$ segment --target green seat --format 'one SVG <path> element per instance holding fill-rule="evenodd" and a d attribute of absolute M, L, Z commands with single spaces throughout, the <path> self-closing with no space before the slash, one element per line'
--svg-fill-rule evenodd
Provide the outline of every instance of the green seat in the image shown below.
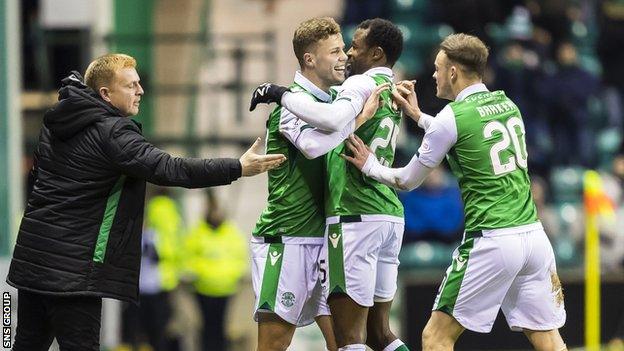
<path fill-rule="evenodd" d="M 427 17 L 427 13 L 428 6 L 427 1 L 423 0 L 393 0 L 391 4 L 391 8 L 390 15 L 392 21 L 396 23 L 396 21 L 416 22 L 420 22 L 424 21 Z"/>
<path fill-rule="evenodd" d="M 450 245 L 434 242 L 424 242 L 411 243 L 403 246 L 399 256 L 402 268 L 442 268 L 448 266 L 451 261 L 452 253 L 456 245 Z"/>
<path fill-rule="evenodd" d="M 556 261 L 558 267 L 574 267 L 582 265 L 583 261 L 573 239 L 567 235 L 560 235 L 552 244 L 555 255 Z"/>
<path fill-rule="evenodd" d="M 342 25 L 341 27 L 344 43 L 345 41 L 346 49 L 344 50 L 348 50 L 351 45 L 351 41 L 353 37 L 356 30 L 357 25 Z"/>
<path fill-rule="evenodd" d="M 407 74 L 408 76 L 412 76 L 420 74 L 424 68 L 425 64 L 424 60 L 416 49 L 407 47 L 405 48 L 400 57 L 396 67 L 397 70 L 401 70 Z"/>
<path fill-rule="evenodd" d="M 608 122 L 604 104 L 602 100 L 598 97 L 594 96 L 590 96 L 588 99 L 587 106 L 590 116 L 589 127 L 594 130 L 598 130 L 603 128 L 607 126 Z"/>
<path fill-rule="evenodd" d="M 417 21 L 403 20 L 394 20 L 397 25 L 402 31 L 404 38 L 404 46 L 408 47 L 411 46 L 423 50 L 423 55 L 429 55 L 430 49 L 438 45 L 443 38 L 453 33 L 453 28 L 445 24 L 433 25 L 425 25 L 422 23 Z"/>
<path fill-rule="evenodd" d="M 596 153 L 598 157 L 600 166 L 607 169 L 611 169 L 611 163 L 614 156 L 619 152 L 620 146 L 622 142 L 622 136 L 619 130 L 614 128 L 609 128 L 598 132 L 596 140 Z"/>
<path fill-rule="evenodd" d="M 562 202 L 554 205 L 559 223 L 559 232 L 555 238 L 551 240 L 557 263 L 559 266 L 572 267 L 579 265 L 582 261 L 576 245 L 574 237 L 571 233 L 572 228 L 576 226 L 578 229 L 578 223 L 582 221 L 584 215 L 582 202 Z M 580 234 L 576 232 L 576 237 Z"/>
<path fill-rule="evenodd" d="M 550 182 L 554 199 L 557 202 L 564 202 L 577 203 L 582 201 L 583 179 L 584 169 L 579 167 L 558 167 L 552 170 L 550 178 Z"/>

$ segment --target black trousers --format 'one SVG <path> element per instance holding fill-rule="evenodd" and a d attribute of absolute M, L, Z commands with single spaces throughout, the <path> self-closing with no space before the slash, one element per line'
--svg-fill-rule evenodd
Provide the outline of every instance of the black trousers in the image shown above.
<path fill-rule="evenodd" d="M 196 294 L 201 310 L 203 320 L 202 337 L 202 351 L 226 351 L 225 318 L 226 309 L 229 297 L 212 297 Z"/>
<path fill-rule="evenodd" d="M 18 321 L 13 351 L 47 351 L 55 337 L 62 351 L 87 350 L 99 351 L 102 299 L 98 297 L 82 296 L 61 297 L 30 292 L 23 290 L 18 290 Z"/>
<path fill-rule="evenodd" d="M 138 350 L 140 345 L 143 341 L 147 341 L 154 351 L 174 351 L 179 349 L 178 342 L 167 335 L 166 328 L 172 314 L 168 293 L 163 292 L 156 294 L 140 294 L 140 306 L 128 303 L 124 305 L 122 313 L 122 341 L 131 346 L 134 350 Z"/>

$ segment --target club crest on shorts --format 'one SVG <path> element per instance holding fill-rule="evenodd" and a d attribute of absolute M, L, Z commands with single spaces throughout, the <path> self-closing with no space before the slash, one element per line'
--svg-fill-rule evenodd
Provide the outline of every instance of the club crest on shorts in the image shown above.
<path fill-rule="evenodd" d="M 294 305 L 295 301 L 295 295 L 291 292 L 284 292 L 281 296 L 281 301 L 280 299 L 281 304 L 285 306 L 286 307 L 291 307 Z"/>
<path fill-rule="evenodd" d="M 337 233 L 333 233 L 329 235 L 330 242 L 331 242 L 334 249 L 337 248 L 338 242 L 340 238 L 341 235 Z"/>

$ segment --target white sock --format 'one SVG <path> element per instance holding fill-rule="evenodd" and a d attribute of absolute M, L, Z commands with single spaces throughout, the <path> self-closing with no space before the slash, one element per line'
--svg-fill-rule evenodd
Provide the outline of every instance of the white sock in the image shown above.
<path fill-rule="evenodd" d="M 366 347 L 365 344 L 349 344 L 351 345 L 346 345 L 338 349 L 338 351 L 366 351 Z"/>
<path fill-rule="evenodd" d="M 397 339 L 395 340 L 384 348 L 383 351 L 395 351 L 396 349 L 405 344 L 399 339 Z"/>

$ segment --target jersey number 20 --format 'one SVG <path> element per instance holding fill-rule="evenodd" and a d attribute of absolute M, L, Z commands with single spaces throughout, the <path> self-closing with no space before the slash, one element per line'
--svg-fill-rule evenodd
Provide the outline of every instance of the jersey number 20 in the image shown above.
<path fill-rule="evenodd" d="M 511 117 L 505 124 L 496 120 L 490 122 L 485 125 L 483 132 L 484 137 L 487 139 L 491 138 L 495 133 L 501 133 L 502 139 L 493 145 L 489 152 L 493 168 L 494 174 L 499 175 L 515 171 L 517 166 L 527 169 L 527 159 L 526 144 L 524 139 L 525 129 L 522 120 L 518 117 Z M 509 148 L 513 142 L 514 154 L 505 160 L 501 160 L 500 152 Z M 520 129 L 520 135 L 517 134 L 516 128 Z"/>

